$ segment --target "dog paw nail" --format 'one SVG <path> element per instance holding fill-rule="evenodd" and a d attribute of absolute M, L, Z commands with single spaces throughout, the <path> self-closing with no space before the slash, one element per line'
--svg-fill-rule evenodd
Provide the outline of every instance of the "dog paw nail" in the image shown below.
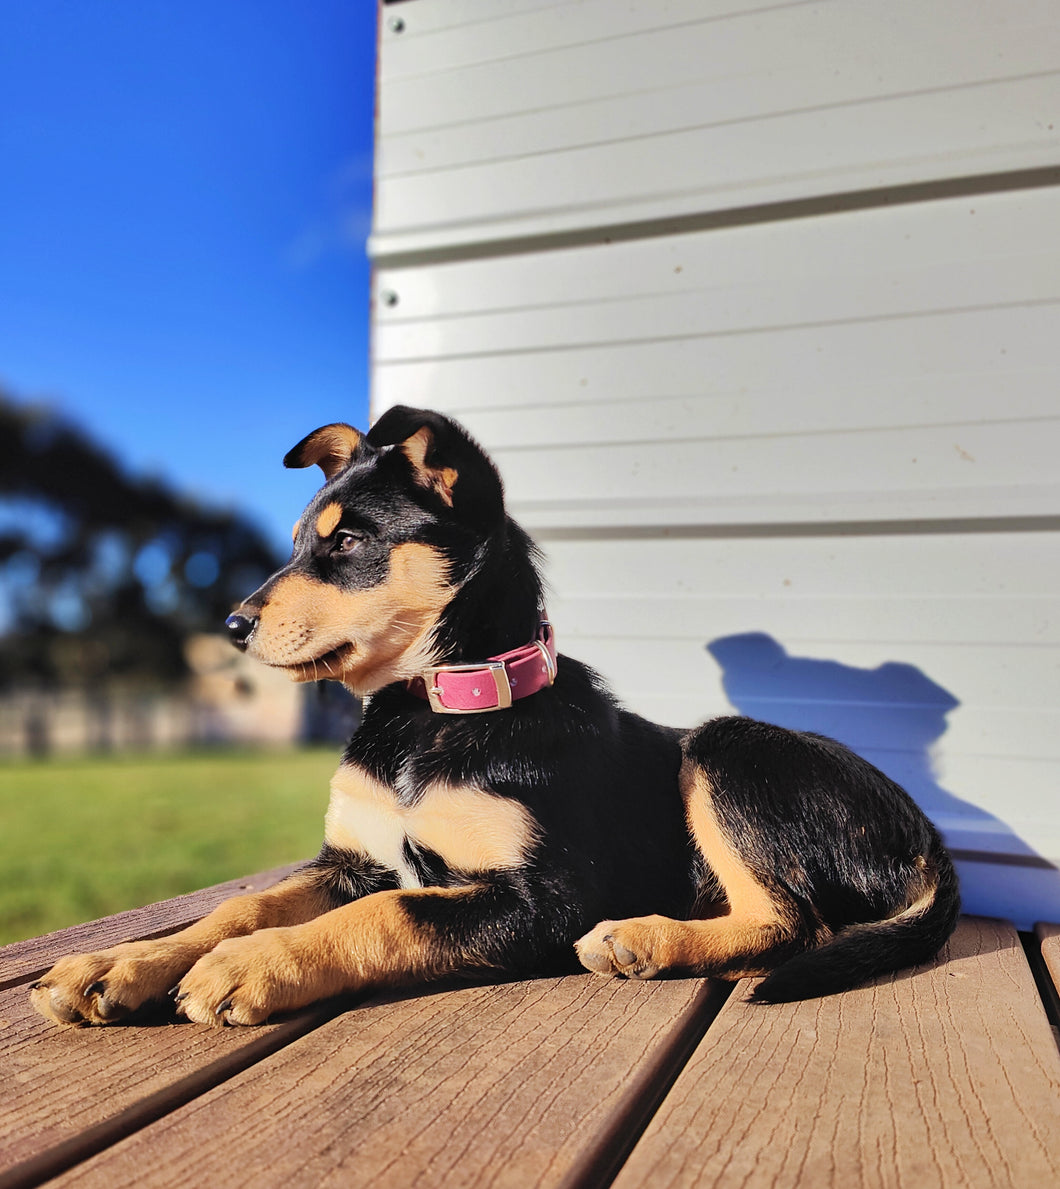
<path fill-rule="evenodd" d="M 620 943 L 612 942 L 612 951 L 616 960 L 620 965 L 627 966 L 634 964 L 636 960 L 636 955 L 626 947 Z"/>
<path fill-rule="evenodd" d="M 215 1010 L 215 1015 L 219 1017 L 221 1016 L 232 1007 L 232 1000 L 229 998 L 220 1003 Z"/>
<path fill-rule="evenodd" d="M 29 984 L 29 989 L 32 990 L 42 989 L 45 985 L 43 981 L 39 980 Z"/>
<path fill-rule="evenodd" d="M 95 981 L 84 989 L 83 994 L 85 998 L 91 997 L 97 995 L 101 995 L 105 990 L 103 981 Z"/>
<path fill-rule="evenodd" d="M 178 993 L 172 995 L 174 1000 L 178 1004 L 188 997 L 188 992 L 184 991 L 179 991 L 179 987 L 173 990 Z"/>

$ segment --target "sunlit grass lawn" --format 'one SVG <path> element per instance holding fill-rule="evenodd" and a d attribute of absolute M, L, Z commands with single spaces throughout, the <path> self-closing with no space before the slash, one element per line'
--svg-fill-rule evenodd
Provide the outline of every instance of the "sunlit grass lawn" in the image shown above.
<path fill-rule="evenodd" d="M 275 753 L 217 752 L 0 763 L 0 945 L 314 855 L 320 846 L 330 778 L 339 758 L 339 748 Z"/>

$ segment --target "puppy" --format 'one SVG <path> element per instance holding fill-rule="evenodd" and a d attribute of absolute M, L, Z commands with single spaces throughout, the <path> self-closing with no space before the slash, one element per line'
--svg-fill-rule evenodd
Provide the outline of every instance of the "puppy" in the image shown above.
<path fill-rule="evenodd" d="M 491 461 L 459 425 L 436 413 L 396 407 L 365 435 L 342 423 L 318 428 L 288 454 L 286 466 L 320 466 L 326 481 L 297 524 L 291 559 L 226 620 L 233 644 L 298 681 L 332 678 L 369 700 L 333 780 L 322 849 L 314 860 L 268 891 L 234 898 L 179 934 L 63 959 L 31 989 L 36 1009 L 60 1023 L 110 1023 L 172 993 L 180 1012 L 200 1024 L 251 1024 L 338 994 L 485 971 L 520 976 L 569 969 L 574 956 L 598 974 L 648 978 L 662 975 L 765 976 L 753 992 L 758 1001 L 782 1001 L 827 994 L 934 956 L 954 928 L 959 910 L 957 876 L 937 832 L 900 787 L 835 741 L 742 718 L 718 718 L 686 734 L 655 725 L 621 708 L 590 668 L 556 652 L 533 544 L 505 512 L 501 481 Z"/>

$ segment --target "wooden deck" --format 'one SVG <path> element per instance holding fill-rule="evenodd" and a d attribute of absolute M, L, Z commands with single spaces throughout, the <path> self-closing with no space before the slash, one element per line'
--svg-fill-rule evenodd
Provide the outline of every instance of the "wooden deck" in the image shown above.
<path fill-rule="evenodd" d="M 1043 1186 L 1060 1184 L 1060 1055 L 1043 1000 L 1054 1014 L 1060 974 L 1060 926 L 1042 926 L 1026 948 L 1010 925 L 967 917 L 938 962 L 841 996 L 783 1007 L 748 1004 L 746 990 L 694 979 L 637 984 L 582 975 L 494 985 L 468 985 L 330 1004 L 263 1028 L 211 1030 L 187 1023 L 86 1029 L 55 1027 L 34 1014 L 25 987 L 62 953 L 172 931 L 240 889 L 265 886 L 283 873 L 273 872 L 0 949 L 0 1189 L 16 1186 L 352 1186 L 638 1187 L 737 1186 Z"/>

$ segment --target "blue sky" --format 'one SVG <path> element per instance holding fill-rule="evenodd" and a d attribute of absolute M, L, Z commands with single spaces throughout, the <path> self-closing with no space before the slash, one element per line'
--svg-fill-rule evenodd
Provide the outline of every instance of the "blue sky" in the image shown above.
<path fill-rule="evenodd" d="M 280 545 L 289 546 L 289 528 L 320 476 L 282 470 L 281 456 L 311 428 L 338 419 L 364 426 L 367 414 L 369 272 L 363 246 L 370 224 L 376 6 L 369 0 L 0 0 L 0 388 L 19 399 L 48 401 L 71 415 L 137 473 L 158 474 L 202 499 L 248 510 Z"/>

